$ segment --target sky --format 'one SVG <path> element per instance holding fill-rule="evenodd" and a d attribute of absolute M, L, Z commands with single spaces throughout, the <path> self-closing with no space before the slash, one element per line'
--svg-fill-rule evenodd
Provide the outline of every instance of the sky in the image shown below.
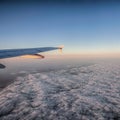
<path fill-rule="evenodd" d="M 34 2 L 30 3 L 26 2 L 18 3 L 0 3 L 0 49 L 16 48 L 20 48 L 43 47 L 51 47 L 55 46 L 64 45 L 65 46 L 64 51 L 65 54 L 83 54 L 96 53 L 94 54 L 104 53 L 115 54 L 120 53 L 120 3 L 110 2 L 92 3 L 94 2 L 84 3 L 48 3 Z"/>

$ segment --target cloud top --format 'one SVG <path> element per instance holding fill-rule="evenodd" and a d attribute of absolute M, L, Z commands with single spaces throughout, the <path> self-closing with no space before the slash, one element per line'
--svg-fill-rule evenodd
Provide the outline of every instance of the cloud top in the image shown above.
<path fill-rule="evenodd" d="M 14 120 L 18 119 L 23 120 L 43 119 L 48 120 L 73 120 L 71 119 L 78 120 L 88 120 L 90 119 L 95 120 L 120 119 L 120 64 L 99 63 L 101 64 L 95 64 L 90 66 L 80 67 L 76 67 L 54 71 L 31 74 L 28 74 L 24 77 L 18 77 L 16 81 L 3 90 L 0 94 L 0 120 Z"/>

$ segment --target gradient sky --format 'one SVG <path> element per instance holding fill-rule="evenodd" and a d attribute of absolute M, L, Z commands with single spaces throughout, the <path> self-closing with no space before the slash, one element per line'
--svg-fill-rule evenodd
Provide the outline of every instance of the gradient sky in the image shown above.
<path fill-rule="evenodd" d="M 42 3 L 0 3 L 0 49 L 11 48 L 22 48 L 50 46 L 57 46 L 63 44 L 65 45 L 64 53 L 76 54 L 83 53 L 98 53 L 102 52 L 111 53 L 120 53 L 120 3 L 93 3 L 85 4 L 87 3 L 82 4 L 78 3 L 79 4 L 58 4 L 50 3 L 52 4 Z"/>

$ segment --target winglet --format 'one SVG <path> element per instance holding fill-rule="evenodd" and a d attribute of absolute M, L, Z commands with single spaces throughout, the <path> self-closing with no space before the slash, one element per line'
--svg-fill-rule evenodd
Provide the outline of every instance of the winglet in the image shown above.
<path fill-rule="evenodd" d="M 62 49 L 64 48 L 64 45 L 62 45 L 58 47 L 60 52 L 62 53 Z"/>
<path fill-rule="evenodd" d="M 63 49 L 64 47 L 64 45 L 59 46 L 60 49 Z"/>

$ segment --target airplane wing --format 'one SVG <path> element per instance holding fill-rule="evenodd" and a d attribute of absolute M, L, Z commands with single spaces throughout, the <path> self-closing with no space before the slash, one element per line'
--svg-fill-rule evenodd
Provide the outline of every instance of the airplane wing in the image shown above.
<path fill-rule="evenodd" d="M 29 57 L 36 58 L 43 58 L 45 57 L 37 53 L 43 52 L 55 50 L 57 49 L 62 50 L 63 46 L 60 47 L 48 47 L 34 48 L 19 49 L 10 49 L 0 50 L 0 59 L 10 58 L 13 57 L 24 56 L 29 55 Z M 4 69 L 6 66 L 2 64 L 0 64 L 0 69 Z"/>
<path fill-rule="evenodd" d="M 61 50 L 63 47 L 43 47 L 39 48 L 33 48 L 19 49 L 10 49 L 0 50 L 0 59 L 8 58 L 13 57 L 21 56 L 26 55 L 36 56 L 42 58 L 44 58 L 44 56 L 37 54 L 37 53 L 49 51 L 59 49 Z"/>

